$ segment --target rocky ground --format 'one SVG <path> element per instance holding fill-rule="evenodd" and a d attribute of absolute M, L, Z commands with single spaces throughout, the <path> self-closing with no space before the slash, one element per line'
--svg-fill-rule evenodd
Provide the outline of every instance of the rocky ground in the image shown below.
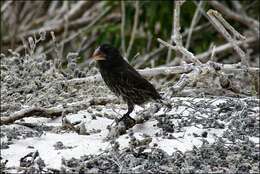
<path fill-rule="evenodd" d="M 252 98 L 241 99 L 235 98 L 185 98 L 177 97 L 172 100 L 173 106 L 172 110 L 167 110 L 155 103 L 147 104 L 143 108 L 137 107 L 132 115 L 136 118 L 144 118 L 144 123 L 135 125 L 124 134 L 112 138 L 107 136 L 115 125 L 113 118 L 119 117 L 124 113 L 126 108 L 121 104 L 108 104 L 104 106 L 92 106 L 85 110 L 54 119 L 40 118 L 26 118 L 17 124 L 1 126 L 1 171 L 8 173 L 16 172 L 23 173 L 86 173 L 119 172 L 123 173 L 144 172 L 154 173 L 163 172 L 189 173 L 196 172 L 205 173 L 210 172 L 249 173 L 255 173 L 259 171 L 259 112 L 258 101 Z M 75 127 L 76 131 L 65 126 L 64 122 L 68 122 Z"/>
<path fill-rule="evenodd" d="M 227 172 L 232 173 L 255 173 L 259 171 L 259 100 L 254 97 L 213 97 L 205 94 L 187 97 L 167 96 L 172 104 L 172 109 L 167 109 L 156 103 L 149 103 L 142 107 L 136 107 L 131 116 L 138 120 L 138 124 L 121 135 L 117 134 L 114 120 L 121 117 L 127 110 L 125 103 L 120 102 L 107 88 L 102 81 L 86 82 L 78 85 L 67 83 L 71 79 L 76 79 L 86 76 L 90 77 L 97 74 L 97 70 L 93 65 L 85 66 L 85 69 L 78 69 L 75 63 L 77 55 L 72 53 L 67 56 L 68 68 L 62 69 L 56 68 L 55 63 L 42 54 L 22 57 L 18 54 L 11 51 L 10 56 L 1 55 L 1 116 L 7 118 L 15 112 L 29 107 L 36 106 L 47 108 L 62 108 L 69 112 L 62 112 L 61 116 L 55 118 L 27 117 L 8 125 L 1 125 L 1 161 L 0 170 L 4 173 L 87 173 L 118 172 L 125 173 L 144 172 L 155 173 L 162 172 L 191 173 L 197 172 L 204 173 L 210 172 L 215 173 Z M 162 94 L 167 90 L 167 85 L 157 81 L 158 85 L 152 79 L 151 81 Z M 212 78 L 212 83 L 216 81 Z"/>

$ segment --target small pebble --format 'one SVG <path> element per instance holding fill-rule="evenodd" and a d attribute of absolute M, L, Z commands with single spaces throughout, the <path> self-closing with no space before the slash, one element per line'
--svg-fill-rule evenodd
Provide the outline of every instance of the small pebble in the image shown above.
<path fill-rule="evenodd" d="M 208 134 L 209 133 L 205 131 L 200 135 L 205 138 L 206 138 Z"/>

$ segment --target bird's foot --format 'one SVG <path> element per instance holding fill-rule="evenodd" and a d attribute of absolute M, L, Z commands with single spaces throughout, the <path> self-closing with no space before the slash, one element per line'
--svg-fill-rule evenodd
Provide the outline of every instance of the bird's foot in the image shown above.
<path fill-rule="evenodd" d="M 128 115 L 124 115 L 124 116 L 117 120 L 117 123 L 122 122 L 124 123 L 126 129 L 132 128 L 136 123 L 135 119 L 134 119 Z"/>

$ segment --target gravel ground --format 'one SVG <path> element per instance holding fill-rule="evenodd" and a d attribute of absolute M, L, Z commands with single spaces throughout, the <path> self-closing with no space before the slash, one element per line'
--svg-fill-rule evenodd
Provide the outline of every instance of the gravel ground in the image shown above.
<path fill-rule="evenodd" d="M 145 118 L 144 123 L 136 125 L 124 134 L 112 139 L 105 139 L 109 132 L 109 127 L 114 127 L 113 118 L 114 118 L 125 112 L 121 104 L 113 105 L 115 109 L 111 109 L 112 104 L 105 106 L 93 106 L 87 110 L 65 116 L 71 123 L 85 129 L 83 135 L 73 133 L 70 137 L 73 143 L 66 142 L 66 135 L 71 134 L 74 130 L 63 129 L 60 118 L 55 122 L 51 122 L 47 119 L 34 119 L 29 118 L 24 120 L 25 125 L 10 125 L 1 127 L 1 155 L 1 170 L 9 172 L 36 173 L 34 172 L 53 173 L 57 172 L 66 173 L 105 173 L 109 172 L 136 173 L 142 172 L 156 173 L 160 172 L 193 173 L 256 173 L 259 169 L 259 110 L 257 100 L 249 99 L 225 99 L 221 98 L 207 99 L 177 98 L 173 100 L 174 106 L 172 110 L 166 111 L 157 104 L 148 104 L 143 108 L 137 108 L 133 114 L 135 118 L 141 117 Z M 47 141 L 49 133 L 60 136 L 53 139 L 50 147 L 41 143 L 45 140 Z M 48 153 L 49 149 L 53 149 L 49 153 L 57 152 L 62 154 L 50 158 L 43 153 Z M 11 153 L 8 149 L 17 153 L 21 150 L 20 154 L 11 159 Z M 51 167 L 52 160 L 59 160 L 59 164 L 55 167 Z M 81 145 L 89 147 L 78 154 Z M 39 140 L 42 136 L 43 140 Z M 100 139 L 97 141 L 92 139 Z M 13 162 L 17 159 L 17 163 Z"/>
<path fill-rule="evenodd" d="M 1 147 L 0 172 L 11 173 L 101 173 L 109 172 L 113 173 L 117 172 L 126 173 L 172 173 L 257 173 L 259 169 L 259 99 L 253 98 L 206 97 L 202 98 L 194 97 L 179 97 L 173 96 L 168 99 L 172 101 L 172 110 L 167 110 L 158 104 L 150 103 L 141 108 L 137 106 L 131 115 L 141 122 L 122 135 L 109 136 L 115 126 L 114 119 L 121 117 L 126 110 L 126 106 L 116 99 L 109 103 L 102 103 L 98 105 L 77 105 L 68 113 L 63 113 L 63 116 L 53 120 L 48 118 L 24 118 L 14 124 L 1 126 Z M 57 62 L 48 59 L 43 54 L 21 57 L 16 53 L 10 51 L 10 55 L 6 57 L 1 54 L 1 116 L 7 116 L 14 112 L 29 106 L 53 107 L 62 106 L 92 98 L 104 97 L 113 99 L 114 97 L 105 86 L 103 82 L 86 83 L 79 86 L 59 82 L 61 81 L 97 74 L 97 69 L 90 66 L 82 70 L 78 69 L 75 63 L 77 55 L 71 54 L 67 55 L 68 67 L 63 69 L 56 68 Z"/>

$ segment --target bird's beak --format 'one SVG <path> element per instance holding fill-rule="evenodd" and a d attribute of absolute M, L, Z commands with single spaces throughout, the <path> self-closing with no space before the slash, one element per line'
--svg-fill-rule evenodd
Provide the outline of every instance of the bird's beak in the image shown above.
<path fill-rule="evenodd" d="M 99 46 L 94 52 L 92 56 L 93 59 L 96 60 L 106 60 L 105 55 L 105 54 L 101 52 Z"/>

